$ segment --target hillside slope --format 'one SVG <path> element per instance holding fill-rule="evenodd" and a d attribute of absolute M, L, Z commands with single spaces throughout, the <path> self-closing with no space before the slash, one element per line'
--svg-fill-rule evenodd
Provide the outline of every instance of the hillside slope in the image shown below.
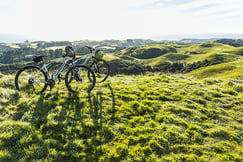
<path fill-rule="evenodd" d="M 239 80 L 219 80 L 209 79 L 201 80 L 181 75 L 167 75 L 159 73 L 150 73 L 146 75 L 129 76 L 119 75 L 109 78 L 105 83 L 97 84 L 95 88 L 90 94 L 84 93 L 77 95 L 70 94 L 62 83 L 55 86 L 52 92 L 47 91 L 40 95 L 29 95 L 15 90 L 13 83 L 13 76 L 0 75 L 0 161 L 164 161 L 243 161 L 243 82 Z"/>
<path fill-rule="evenodd" d="M 190 74 L 195 74 L 197 72 L 193 73 L 194 70 L 205 68 L 204 69 L 210 68 L 212 66 L 216 65 L 220 68 L 221 64 L 223 68 L 223 66 L 227 65 L 226 63 L 232 64 L 236 64 L 242 60 L 243 60 L 243 53 L 242 47 L 236 47 L 224 44 L 216 43 L 206 43 L 194 44 L 182 45 L 176 44 L 169 43 L 165 44 L 159 44 L 149 45 L 138 47 L 132 47 L 117 51 L 112 54 L 107 54 L 105 58 L 110 62 L 112 69 L 112 74 L 120 73 L 127 74 L 136 74 L 143 73 L 147 71 L 156 71 L 174 73 L 184 73 L 193 72 Z M 240 78 L 243 76 L 239 76 L 233 78 Z M 230 67 L 228 71 L 230 74 Z M 211 77 L 209 76 L 203 75 L 206 77 Z"/>
<path fill-rule="evenodd" d="M 78 57 L 80 57 L 90 52 L 83 46 L 86 43 L 92 45 L 98 49 L 107 48 L 104 58 L 110 65 L 111 75 L 122 74 L 143 74 L 147 72 L 181 73 L 189 73 L 196 76 L 198 70 L 210 71 L 210 68 L 216 67 L 219 71 L 222 64 L 222 69 L 230 74 L 231 67 L 224 67 L 231 64 L 237 64 L 243 60 L 243 48 L 220 43 L 210 43 L 188 44 L 160 43 L 152 44 L 151 43 L 156 43 L 150 40 L 126 40 L 125 42 L 112 40 L 114 41 L 106 41 L 96 42 L 88 41 L 72 42 Z M 26 64 L 31 64 L 33 56 L 43 54 L 48 55 L 45 61 L 51 61 L 61 57 L 63 50 L 54 48 L 64 48 L 65 43 L 71 44 L 71 42 L 64 42 L 43 42 L 36 43 L 37 48 L 32 48 L 28 47 L 22 48 L 18 48 L 14 50 L 7 50 L 2 53 L 0 51 L 0 71 L 3 73 L 13 73 L 15 72 Z M 234 78 L 239 79 L 243 77 L 239 72 Z M 117 43 L 121 47 L 117 48 L 112 45 Z M 25 42 L 25 44 L 29 44 L 33 45 L 33 42 Z M 43 48 L 47 50 L 39 50 L 39 46 Z M 206 77 L 210 77 L 213 75 L 201 75 Z M 134 45 L 138 44 L 138 46 L 129 47 L 133 44 Z M 116 51 L 112 53 L 107 53 L 110 51 Z M 101 46 L 95 44 L 99 42 Z M 128 47 L 130 48 L 125 48 L 125 43 Z M 225 75 L 229 78 L 231 75 Z M 149 45 L 141 45 L 143 44 L 151 44 Z"/>
<path fill-rule="evenodd" d="M 199 78 L 213 78 L 218 79 L 216 78 L 224 79 L 228 78 L 235 79 L 243 79 L 243 72 L 242 74 L 243 68 L 243 60 L 238 60 L 240 61 L 236 61 L 225 63 L 223 63 L 206 67 L 200 68 L 191 72 L 185 75 L 192 76 Z"/>

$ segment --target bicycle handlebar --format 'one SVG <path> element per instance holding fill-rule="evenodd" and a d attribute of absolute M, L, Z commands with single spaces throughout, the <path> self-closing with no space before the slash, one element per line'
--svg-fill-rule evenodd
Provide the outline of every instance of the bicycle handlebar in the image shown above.
<path fill-rule="evenodd" d="M 91 52 L 95 50 L 94 48 L 89 46 L 84 46 L 87 48 L 91 51 Z"/>

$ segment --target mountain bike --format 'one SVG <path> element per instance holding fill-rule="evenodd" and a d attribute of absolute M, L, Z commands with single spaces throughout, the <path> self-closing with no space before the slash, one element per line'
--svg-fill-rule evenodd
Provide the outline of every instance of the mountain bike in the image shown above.
<path fill-rule="evenodd" d="M 43 58 L 47 56 L 42 55 L 34 57 L 33 61 L 36 62 L 43 62 L 43 65 L 41 67 L 33 65 L 31 65 L 24 67 L 17 72 L 15 78 L 15 85 L 18 90 L 24 91 L 30 93 L 36 93 L 38 94 L 44 92 L 49 85 L 51 91 L 53 87 L 54 87 L 56 79 L 59 79 L 58 78 L 63 70 L 64 69 L 68 69 L 66 74 L 65 77 L 65 84 L 69 91 L 74 92 L 79 92 L 84 90 L 88 92 L 89 92 L 94 88 L 96 81 L 95 75 L 93 71 L 88 67 L 84 65 L 76 64 L 73 63 L 73 58 L 66 56 L 53 62 L 46 64 Z M 50 76 L 49 71 L 48 69 L 53 65 L 58 63 L 61 63 L 61 65 L 57 71 L 51 75 Z"/>
<path fill-rule="evenodd" d="M 94 49 L 93 47 L 85 46 L 83 46 L 89 49 L 90 53 L 79 58 L 74 59 L 73 62 L 74 65 L 79 64 L 85 65 L 87 66 L 95 73 L 96 77 L 96 83 L 100 83 L 105 81 L 108 77 L 110 72 L 110 69 L 108 63 L 104 60 L 102 59 L 103 55 L 103 51 Z M 59 62 L 56 63 L 51 65 L 48 70 L 52 73 L 56 73 L 56 71 L 58 71 L 60 66 L 63 64 Z M 69 66 L 65 66 L 62 70 L 58 77 L 59 82 L 58 83 L 62 80 L 60 79 L 65 79 L 65 74 L 68 70 Z"/>

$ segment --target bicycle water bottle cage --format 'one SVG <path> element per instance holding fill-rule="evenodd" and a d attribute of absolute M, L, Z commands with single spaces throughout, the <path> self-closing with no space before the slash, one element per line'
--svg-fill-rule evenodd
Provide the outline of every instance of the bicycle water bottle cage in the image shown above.
<path fill-rule="evenodd" d="M 34 63 L 35 62 L 39 62 L 43 60 L 43 57 L 47 57 L 44 55 L 39 55 L 41 56 L 37 56 L 33 58 Z"/>

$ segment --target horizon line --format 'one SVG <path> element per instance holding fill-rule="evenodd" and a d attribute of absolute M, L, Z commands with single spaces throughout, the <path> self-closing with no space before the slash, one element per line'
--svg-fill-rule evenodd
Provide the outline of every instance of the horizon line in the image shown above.
<path fill-rule="evenodd" d="M 129 37 L 124 39 L 114 38 L 108 39 L 110 38 L 98 39 L 89 39 L 85 38 L 81 39 L 58 40 L 54 40 L 56 39 L 49 40 L 33 38 L 34 37 L 18 34 L 1 34 L 0 32 L 0 43 L 19 43 L 27 41 L 27 40 L 31 42 L 42 41 L 49 42 L 68 41 L 72 42 L 85 40 L 92 41 L 96 41 L 115 40 L 119 40 L 138 39 L 150 40 L 157 41 L 179 41 L 183 39 L 243 39 L 243 33 L 205 33 L 187 34 L 164 34 L 156 36 L 145 36 L 129 38 Z"/>

